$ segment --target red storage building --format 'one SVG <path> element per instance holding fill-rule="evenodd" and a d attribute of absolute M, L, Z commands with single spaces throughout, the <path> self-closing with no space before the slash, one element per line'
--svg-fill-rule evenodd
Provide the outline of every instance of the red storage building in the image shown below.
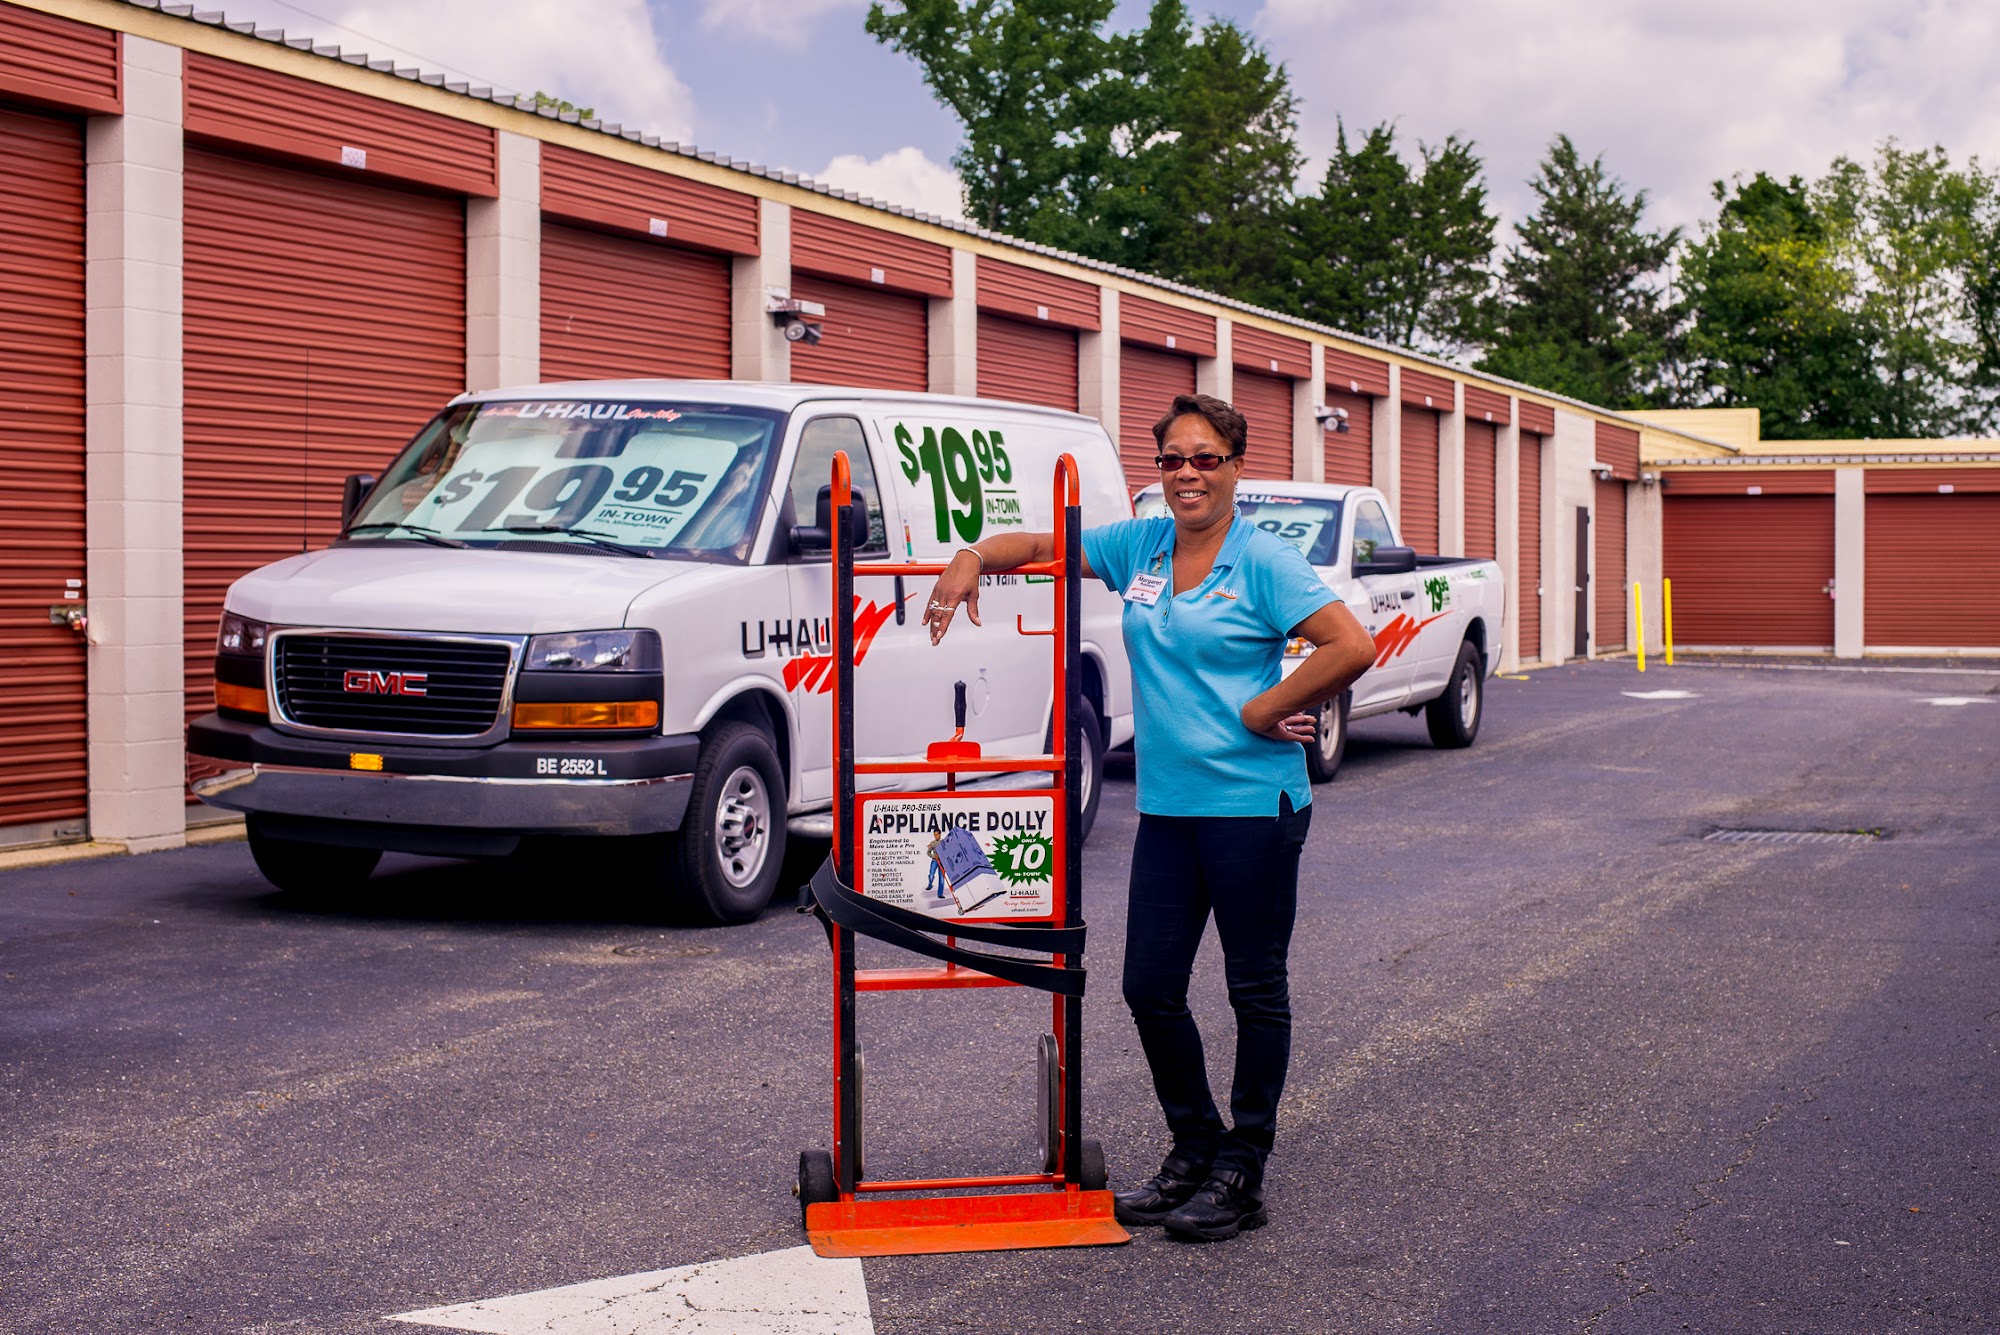
<path fill-rule="evenodd" d="M 757 200 L 563 146 L 542 145 L 541 370 L 543 380 L 661 377 L 726 378 L 730 375 L 730 255 L 758 252 Z"/>
<path fill-rule="evenodd" d="M 1542 510 L 1543 436 L 1523 429 L 1519 437 L 1519 483 L 1517 516 L 1518 540 L 1518 566 L 1511 575 L 1517 587 L 1518 655 L 1523 662 L 1541 661 L 1543 592 L 1542 583 Z"/>
<path fill-rule="evenodd" d="M 1602 654 L 1622 650 L 1627 644 L 1630 590 L 1627 584 L 1627 484 L 1621 481 L 1600 479 L 1595 482 L 1592 531 L 1594 536 L 1594 650 Z"/>
<path fill-rule="evenodd" d="M 1329 409 L 1344 409 L 1347 414 L 1345 431 L 1327 429 L 1324 439 L 1324 478 L 1326 482 L 1368 487 L 1373 481 L 1373 413 L 1375 400 L 1389 393 L 1389 368 L 1386 362 L 1329 346 L 1324 353 L 1324 402 Z"/>
<path fill-rule="evenodd" d="M 1828 592 L 1834 577 L 1834 473 L 1830 470 L 1762 470 L 1725 466 L 1671 473 L 1663 501 L 1663 573 L 1672 583 L 1674 634 L 1677 647 L 1745 647 L 1829 650 L 1834 640 L 1834 608 Z"/>
<path fill-rule="evenodd" d="M 263 564 L 325 543 L 336 533 L 344 475 L 381 469 L 422 423 L 465 384 L 464 194 L 492 194 L 496 167 L 492 130 L 191 52 L 186 56 L 187 148 L 184 185 L 185 659 L 189 715 L 210 709 L 210 661 L 224 593 L 234 578 Z"/>
<path fill-rule="evenodd" d="M 1400 374 L 1401 426 L 1399 525 L 1405 542 L 1422 553 L 1438 553 L 1440 546 L 1439 508 L 1441 412 L 1453 410 L 1456 398 L 1451 381 L 1443 377 L 1404 366 Z"/>
<path fill-rule="evenodd" d="M 792 296 L 826 306 L 821 343 L 793 343 L 791 376 L 795 382 L 923 391 L 929 386 L 928 321 L 929 298 L 952 295 L 951 261 L 949 248 L 823 214 L 797 209 L 792 214 Z"/>
<path fill-rule="evenodd" d="M 1101 320 L 1099 291 L 1093 284 L 979 256 L 976 273 L 978 320 L 977 382 L 979 395 L 1073 410 L 1079 407 L 1078 330 L 1098 330 Z"/>
<path fill-rule="evenodd" d="M 1864 480 L 1864 524 L 1867 559 L 1864 601 L 1864 644 L 1871 649 L 2000 649 L 2000 539 L 2000 468 L 1924 468 L 1920 469 L 1869 469 Z"/>
<path fill-rule="evenodd" d="M 1196 392 L 1197 357 L 1214 357 L 1217 348 L 1215 318 L 1127 293 L 1121 294 L 1119 308 L 1121 345 L 1118 445 L 1128 487 L 1134 493 L 1160 478 L 1153 461 L 1158 449 L 1151 428 L 1166 411 L 1175 395 Z"/>
<path fill-rule="evenodd" d="M 1294 477 L 1294 384 L 1311 376 L 1311 350 L 1308 342 L 1239 322 L 1232 330 L 1233 402 L 1248 422 L 1248 449 L 1242 477 L 1253 479 L 1290 479 Z"/>

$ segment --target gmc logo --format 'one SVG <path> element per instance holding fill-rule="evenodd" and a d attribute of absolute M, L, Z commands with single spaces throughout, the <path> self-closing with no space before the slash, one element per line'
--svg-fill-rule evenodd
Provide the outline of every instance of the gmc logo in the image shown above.
<path fill-rule="evenodd" d="M 348 693 L 419 697 L 427 695 L 427 673 L 386 672 L 357 669 L 349 669 L 343 675 L 343 690 Z"/>

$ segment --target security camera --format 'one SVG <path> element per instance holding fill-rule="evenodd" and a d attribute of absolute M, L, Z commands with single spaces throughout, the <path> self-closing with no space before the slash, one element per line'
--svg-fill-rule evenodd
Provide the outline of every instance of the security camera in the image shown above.
<path fill-rule="evenodd" d="M 808 321 L 801 317 L 795 315 L 783 320 L 783 335 L 787 342 L 798 342 L 802 341 L 812 344 L 818 344 L 822 337 L 822 327 L 819 323 Z"/>
<path fill-rule="evenodd" d="M 1348 411 L 1344 408 L 1334 407 L 1321 404 L 1314 407 L 1314 415 L 1316 420 L 1324 430 L 1336 433 L 1347 433 L 1350 429 Z"/>
<path fill-rule="evenodd" d="M 821 320 L 827 312 L 822 303 L 793 298 L 775 289 L 767 294 L 767 311 L 782 329 L 784 338 L 789 342 L 819 343 L 822 336 Z"/>
<path fill-rule="evenodd" d="M 1608 464 L 1599 462 L 1593 462 L 1589 469 L 1598 480 L 1607 481 L 1613 479 L 1615 472 L 1614 467 Z"/>

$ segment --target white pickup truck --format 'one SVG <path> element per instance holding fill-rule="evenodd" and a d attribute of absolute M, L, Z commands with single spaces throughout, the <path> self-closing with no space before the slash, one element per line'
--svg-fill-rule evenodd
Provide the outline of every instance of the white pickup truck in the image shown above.
<path fill-rule="evenodd" d="M 1385 497 L 1373 488 L 1304 482 L 1253 480 L 1238 485 L 1239 514 L 1294 544 L 1376 640 L 1377 661 L 1345 694 L 1321 707 L 1316 741 L 1306 749 L 1313 782 L 1332 780 L 1342 760 L 1349 721 L 1395 711 L 1424 712 L 1433 743 L 1446 749 L 1470 746 L 1480 729 L 1484 678 L 1496 669 L 1505 601 L 1502 571 L 1492 560 L 1421 555 L 1402 544 Z M 1135 512 L 1143 518 L 1168 513 L 1159 485 L 1153 485 L 1135 497 Z M 1313 647 L 1298 639 L 1289 646 L 1285 668 L 1288 675 Z"/>

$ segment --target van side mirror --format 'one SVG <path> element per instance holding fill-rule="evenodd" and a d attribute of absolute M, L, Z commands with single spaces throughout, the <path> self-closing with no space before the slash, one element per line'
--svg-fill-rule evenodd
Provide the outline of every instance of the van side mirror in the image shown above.
<path fill-rule="evenodd" d="M 347 476 L 344 481 L 341 514 L 341 528 L 345 528 L 354 520 L 367 496 L 374 488 L 378 480 L 376 474 L 356 473 Z"/>
<path fill-rule="evenodd" d="M 1393 546 L 1379 546 L 1374 549 L 1371 560 L 1366 562 L 1358 561 L 1354 564 L 1354 576 L 1402 574 L 1414 572 L 1418 567 L 1417 554 L 1414 548 Z"/>
<path fill-rule="evenodd" d="M 831 485 L 823 485 L 816 495 L 814 524 L 810 526 L 794 525 L 790 531 L 794 551 L 831 551 L 835 524 Z M 864 502 L 857 496 L 847 508 L 846 518 L 851 546 L 858 549 L 866 545 L 868 537 L 868 522 Z"/>

